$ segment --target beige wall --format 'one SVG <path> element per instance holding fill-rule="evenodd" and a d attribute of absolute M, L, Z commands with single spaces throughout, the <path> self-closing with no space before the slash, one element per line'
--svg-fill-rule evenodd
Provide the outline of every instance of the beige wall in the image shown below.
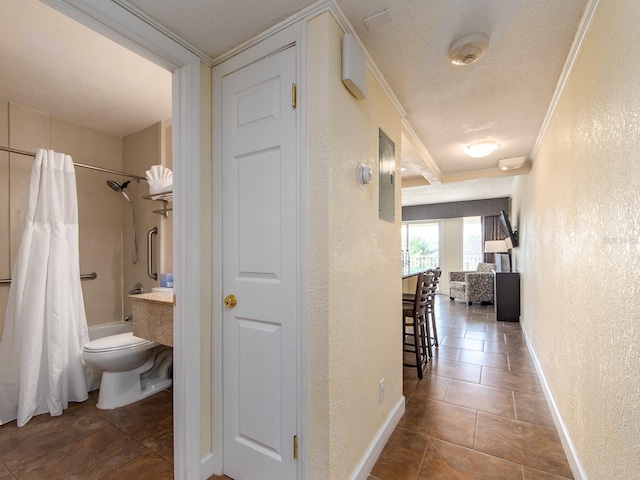
<path fill-rule="evenodd" d="M 378 127 L 382 128 L 396 144 L 396 159 L 400 158 L 401 121 L 398 114 L 371 74 L 367 75 L 367 99 L 357 101 L 341 83 L 341 40 L 344 33 L 329 13 L 324 13 L 308 22 L 307 54 L 308 84 L 305 90 L 308 110 L 308 200 L 307 343 L 309 412 L 308 421 L 308 468 L 311 479 L 340 480 L 350 477 L 394 406 L 402 397 L 402 370 L 400 312 L 401 306 L 400 217 L 400 191 L 396 190 L 396 223 L 378 220 Z M 356 182 L 356 166 L 361 160 L 375 171 L 373 183 L 361 191 Z M 378 383 L 385 378 L 385 401 L 378 405 Z"/>
<path fill-rule="evenodd" d="M 163 203 L 142 198 L 149 195 L 149 189 L 146 181 L 132 181 L 126 189 L 136 208 L 136 230 L 138 249 L 138 261 L 134 265 L 132 261 L 132 208 L 120 194 L 112 191 L 120 199 L 123 223 L 122 233 L 123 239 L 123 284 L 124 314 L 129 316 L 132 312 L 131 301 L 128 293 L 138 283 L 142 284 L 145 292 L 150 292 L 152 288 L 160 285 L 160 263 L 161 237 L 160 233 L 153 238 L 154 246 L 153 270 L 158 274 L 158 280 L 153 280 L 147 273 L 147 232 L 156 226 L 160 232 L 163 227 L 162 223 L 166 221 L 163 215 L 152 212 L 163 207 Z M 123 137 L 123 157 L 126 171 L 141 176 L 145 176 L 145 172 L 152 166 L 162 164 L 161 147 L 162 124 L 159 122 L 143 130 Z M 127 179 L 112 177 L 119 183 Z"/>
<path fill-rule="evenodd" d="M 602 0 L 536 157 L 530 176 L 517 178 L 520 194 L 513 202 L 513 221 L 520 227 L 521 247 L 517 249 L 518 267 L 522 275 L 522 323 L 529 337 L 567 430 L 588 478 L 602 480 L 637 479 L 640 469 L 640 306 L 638 300 L 638 273 L 640 269 L 640 209 L 638 205 L 640 186 L 640 68 L 636 59 L 640 57 L 640 10 L 638 0 Z"/>
<path fill-rule="evenodd" d="M 95 271 L 98 275 L 97 280 L 82 280 L 82 286 L 88 325 L 92 325 L 121 320 L 122 316 L 122 247 L 121 236 L 122 214 L 118 197 L 105 185 L 105 174 L 76 166 L 76 179 L 78 194 L 80 253 L 80 273 Z M 3 120 L 0 124 L 0 137 L 2 145 L 33 152 L 38 148 L 48 148 L 71 155 L 75 162 L 122 170 L 122 142 L 120 138 L 69 122 L 29 108 L 0 100 L 0 110 Z M 22 155 L 10 154 L 10 175 L 6 156 L 0 157 L 0 168 L 3 172 L 0 182 L 0 197 L 4 202 L 0 211 L 0 277 L 9 278 L 17 253 L 20 240 L 32 160 Z M 9 285 L 0 285 L 0 329 L 3 324 Z"/>

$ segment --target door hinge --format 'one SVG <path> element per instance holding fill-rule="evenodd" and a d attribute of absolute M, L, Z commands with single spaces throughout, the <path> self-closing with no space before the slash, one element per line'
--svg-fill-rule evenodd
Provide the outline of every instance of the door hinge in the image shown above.
<path fill-rule="evenodd" d="M 297 435 L 294 435 L 293 440 L 293 458 L 296 459 L 297 459 L 298 455 L 298 446 Z"/>
<path fill-rule="evenodd" d="M 294 110 L 297 106 L 297 87 L 295 83 L 293 83 L 292 86 L 292 108 L 294 108 Z"/>

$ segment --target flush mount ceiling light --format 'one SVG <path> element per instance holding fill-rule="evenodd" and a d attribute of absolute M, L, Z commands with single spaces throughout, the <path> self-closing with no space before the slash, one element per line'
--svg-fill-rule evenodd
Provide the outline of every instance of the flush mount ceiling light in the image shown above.
<path fill-rule="evenodd" d="M 464 152 L 469 156 L 475 158 L 482 158 L 487 156 L 494 152 L 500 145 L 494 142 L 481 142 L 479 143 L 472 144 L 465 147 Z"/>
<path fill-rule="evenodd" d="M 489 37 L 482 33 L 472 33 L 457 40 L 450 46 L 449 53 L 449 58 L 452 64 L 457 65 L 469 65 L 477 61 L 487 51 L 489 44 Z"/>
<path fill-rule="evenodd" d="M 520 168 L 524 164 L 526 160 L 526 156 L 521 156 L 519 157 L 514 157 L 502 159 L 498 161 L 498 165 L 501 170 L 510 170 Z"/>

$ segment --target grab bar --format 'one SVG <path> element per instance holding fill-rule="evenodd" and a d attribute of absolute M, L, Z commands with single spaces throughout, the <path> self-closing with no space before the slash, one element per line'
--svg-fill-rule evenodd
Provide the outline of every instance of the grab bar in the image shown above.
<path fill-rule="evenodd" d="M 158 274 L 153 272 L 153 257 L 154 259 L 153 250 L 153 241 L 152 236 L 157 235 L 158 231 L 158 227 L 154 227 L 148 231 L 147 236 L 147 275 L 154 280 L 158 280 Z"/>
<path fill-rule="evenodd" d="M 89 273 L 80 275 L 80 279 L 90 279 L 92 280 L 97 278 L 97 273 L 95 272 L 91 272 Z M 10 277 L 5 279 L 0 279 L 0 284 L 9 284 L 13 281 Z"/>

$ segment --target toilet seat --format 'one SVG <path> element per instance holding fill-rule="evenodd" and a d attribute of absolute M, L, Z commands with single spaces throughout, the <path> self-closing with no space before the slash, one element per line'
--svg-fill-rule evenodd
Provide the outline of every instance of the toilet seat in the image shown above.
<path fill-rule="evenodd" d="M 155 342 L 134 336 L 132 332 L 127 332 L 101 338 L 91 341 L 84 345 L 83 350 L 86 352 L 96 353 L 105 352 L 109 352 L 155 345 Z"/>

